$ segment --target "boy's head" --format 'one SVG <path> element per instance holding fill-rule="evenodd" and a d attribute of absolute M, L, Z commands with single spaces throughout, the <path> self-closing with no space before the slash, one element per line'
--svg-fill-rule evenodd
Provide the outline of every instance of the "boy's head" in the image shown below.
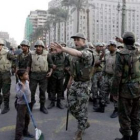
<path fill-rule="evenodd" d="M 20 69 L 17 71 L 17 75 L 19 79 L 20 80 L 29 80 L 29 76 L 27 71 L 24 69 Z"/>

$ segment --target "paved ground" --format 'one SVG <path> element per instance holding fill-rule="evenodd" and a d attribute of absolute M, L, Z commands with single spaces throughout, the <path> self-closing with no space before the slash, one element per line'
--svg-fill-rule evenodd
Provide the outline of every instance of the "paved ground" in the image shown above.
<path fill-rule="evenodd" d="M 38 128 L 42 130 L 45 136 L 45 140 L 72 140 L 75 132 L 77 128 L 77 124 L 75 119 L 71 116 L 70 115 L 69 122 L 69 127 L 68 131 L 65 131 L 66 113 L 67 109 L 61 110 L 57 108 L 56 107 L 50 110 L 48 115 L 45 115 L 39 111 L 39 103 L 37 103 L 34 108 L 33 113 L 34 117 L 37 122 Z M 92 111 L 92 105 L 93 104 L 89 103 L 89 121 L 91 125 L 91 126 L 84 134 L 83 140 L 113 140 L 117 137 L 121 137 L 121 136 L 119 132 L 119 128 L 118 119 L 112 119 L 109 117 L 112 112 L 113 108 L 113 105 L 111 104 L 107 107 L 106 111 L 104 114 L 98 113 L 96 113 Z M 16 117 L 16 111 L 14 107 L 15 95 L 14 89 L 15 85 L 15 80 L 12 76 L 12 82 L 10 102 L 10 112 L 4 115 L 0 115 L 0 140 L 14 140 L 14 136 Z M 30 125 L 29 129 L 31 133 L 34 133 L 34 129 L 32 125 L 32 123 L 30 123 Z M 49 99 L 48 101 L 47 99 L 47 106 L 50 102 Z M 63 101 L 64 104 L 66 104 L 66 101 Z M 37 93 L 38 95 L 38 90 Z"/>

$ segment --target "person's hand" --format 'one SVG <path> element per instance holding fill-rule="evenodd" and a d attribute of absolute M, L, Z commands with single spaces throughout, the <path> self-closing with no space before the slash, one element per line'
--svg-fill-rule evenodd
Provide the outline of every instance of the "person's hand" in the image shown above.
<path fill-rule="evenodd" d="M 122 43 L 123 43 L 123 39 L 118 37 L 116 37 L 116 41 Z"/>
<path fill-rule="evenodd" d="M 53 70 L 55 70 L 57 66 L 55 65 L 52 66 Z"/>
<path fill-rule="evenodd" d="M 52 75 L 52 72 L 48 72 L 46 77 L 48 78 L 49 77 Z"/>
<path fill-rule="evenodd" d="M 58 53 L 64 52 L 63 51 L 63 47 L 59 44 L 55 42 L 56 43 L 51 43 L 51 48 L 52 48 Z"/>
<path fill-rule="evenodd" d="M 113 96 L 113 99 L 116 101 L 118 101 L 118 96 Z"/>

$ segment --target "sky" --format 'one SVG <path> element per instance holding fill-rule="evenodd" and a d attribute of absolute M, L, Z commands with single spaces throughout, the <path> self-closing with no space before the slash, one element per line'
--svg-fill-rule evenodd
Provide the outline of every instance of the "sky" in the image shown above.
<path fill-rule="evenodd" d="M 27 15 L 28 16 L 30 12 L 30 11 L 37 10 L 47 10 L 48 8 L 48 2 L 52 0 L 1 0 L 0 15 L 0 31 L 4 31 L 9 33 L 10 37 L 10 38 L 14 38 L 17 42 L 18 45 L 24 38 L 24 29 Z"/>

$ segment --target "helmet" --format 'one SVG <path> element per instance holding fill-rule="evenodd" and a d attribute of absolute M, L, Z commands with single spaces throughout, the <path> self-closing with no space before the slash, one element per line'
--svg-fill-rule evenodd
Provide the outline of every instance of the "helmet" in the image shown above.
<path fill-rule="evenodd" d="M 1 45 L 5 45 L 5 41 L 4 40 L 0 38 L 0 43 Z"/>
<path fill-rule="evenodd" d="M 100 42 L 99 42 L 95 44 L 96 47 L 101 46 L 99 47 L 103 47 L 103 44 Z"/>
<path fill-rule="evenodd" d="M 80 38 L 86 40 L 86 38 L 84 34 L 82 33 L 77 33 L 73 36 L 70 37 L 74 39 L 75 38 Z"/>
<path fill-rule="evenodd" d="M 121 48 L 120 47 L 124 48 L 124 44 L 121 43 L 117 43 L 117 48 Z"/>
<path fill-rule="evenodd" d="M 22 46 L 23 45 L 30 47 L 30 42 L 27 40 L 23 40 L 20 45 Z"/>
<path fill-rule="evenodd" d="M 107 45 L 110 46 L 110 45 L 117 46 L 117 44 L 115 40 L 110 40 Z"/>
<path fill-rule="evenodd" d="M 90 48 L 94 48 L 93 44 L 91 42 L 87 42 L 87 46 Z"/>
<path fill-rule="evenodd" d="M 35 43 L 34 47 L 38 46 L 42 46 L 44 49 L 45 46 L 42 40 L 37 40 Z"/>
<path fill-rule="evenodd" d="M 123 40 L 124 44 L 129 45 L 134 45 L 135 41 L 135 35 L 131 32 L 125 32 L 123 36 Z"/>

